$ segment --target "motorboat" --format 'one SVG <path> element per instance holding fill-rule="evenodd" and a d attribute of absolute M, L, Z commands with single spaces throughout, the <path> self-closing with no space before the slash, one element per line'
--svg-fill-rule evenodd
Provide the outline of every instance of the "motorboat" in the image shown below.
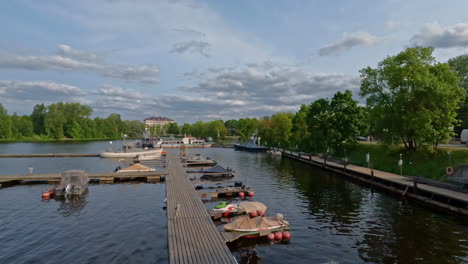
<path fill-rule="evenodd" d="M 69 170 L 62 173 L 61 178 L 60 184 L 56 187 L 55 186 L 54 195 L 57 197 L 63 196 L 80 195 L 87 191 L 89 180 L 88 175 L 82 170 Z"/>
<path fill-rule="evenodd" d="M 289 229 L 289 223 L 283 219 L 283 214 L 277 214 L 276 217 L 272 217 L 260 216 L 252 217 L 248 214 L 238 217 L 238 218 L 224 226 L 224 230 L 228 232 L 234 232 L 242 234 L 243 237 L 251 238 L 260 237 L 266 236 L 272 233 L 285 231 Z"/>
<path fill-rule="evenodd" d="M 267 208 L 265 205 L 259 202 L 246 201 L 238 203 L 228 203 L 227 201 L 223 201 L 214 207 L 211 211 L 212 216 L 216 219 L 222 216 L 226 217 L 230 215 L 239 215 L 255 211 L 255 213 L 262 215 L 264 214 Z"/>
<path fill-rule="evenodd" d="M 270 154 L 276 156 L 281 156 L 282 154 L 282 152 L 280 151 L 272 150 L 268 150 L 270 151 L 266 151 Z"/>
<path fill-rule="evenodd" d="M 109 151 L 101 152 L 100 155 L 103 158 L 134 158 L 138 156 L 161 156 L 163 150 L 161 147 L 160 149 L 156 149 L 139 151 L 135 151 L 119 152 Z"/>
<path fill-rule="evenodd" d="M 252 135 L 252 136 L 248 142 L 243 144 L 235 144 L 234 146 L 235 150 L 245 151 L 256 152 L 266 152 L 268 149 L 268 147 L 262 146 L 260 144 L 260 137 L 256 137 L 256 135 Z"/>

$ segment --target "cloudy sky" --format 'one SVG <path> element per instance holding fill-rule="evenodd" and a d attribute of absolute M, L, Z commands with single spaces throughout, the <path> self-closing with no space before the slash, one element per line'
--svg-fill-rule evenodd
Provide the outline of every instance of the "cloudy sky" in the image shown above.
<path fill-rule="evenodd" d="M 330 97 L 335 91 L 350 89 L 356 94 L 359 87 L 359 68 L 374 66 L 386 56 L 395 54 L 407 47 L 417 45 L 433 45 L 436 49 L 436 58 L 440 61 L 468 52 L 468 1 L 464 0 L 446 2 L 426 0 L 340 0 L 323 1 L 315 0 L 274 1 L 268 0 L 208 1 L 196 0 L 101 0 L 57 1 L 16 0 L 1 2 L 0 9 L 0 101 L 11 113 L 30 114 L 33 106 L 39 103 L 49 104 L 59 101 L 77 102 L 91 106 L 95 116 L 106 116 L 117 111 L 125 119 L 142 119 L 149 116 L 167 116 L 181 123 L 206 120 L 264 116 L 283 111 L 296 111 L 300 105 L 322 97 Z"/>

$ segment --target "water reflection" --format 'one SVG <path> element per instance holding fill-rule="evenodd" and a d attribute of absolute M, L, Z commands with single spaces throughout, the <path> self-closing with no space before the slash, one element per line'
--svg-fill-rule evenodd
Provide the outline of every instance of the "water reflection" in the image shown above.
<path fill-rule="evenodd" d="M 87 202 L 86 198 L 88 194 L 88 191 L 87 191 L 81 195 L 66 196 L 59 198 L 55 198 L 60 205 L 57 209 L 62 216 L 66 217 L 74 215 L 78 215 L 85 207 L 88 202 Z"/>

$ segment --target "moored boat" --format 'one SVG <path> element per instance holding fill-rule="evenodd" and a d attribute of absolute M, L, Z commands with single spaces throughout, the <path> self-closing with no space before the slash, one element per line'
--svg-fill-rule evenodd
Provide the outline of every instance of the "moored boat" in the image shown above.
<path fill-rule="evenodd" d="M 100 155 L 103 158 L 134 158 L 138 156 L 160 156 L 162 153 L 163 149 L 161 148 L 159 149 L 147 150 L 139 151 L 119 152 L 105 151 L 107 152 L 101 152 Z"/>
<path fill-rule="evenodd" d="M 243 237 L 251 238 L 267 236 L 268 235 L 275 232 L 281 232 L 289 230 L 289 223 L 283 219 L 283 214 L 277 214 L 276 217 L 269 217 L 261 216 L 251 217 L 248 213 L 247 215 L 241 216 L 229 223 L 224 226 L 224 230 L 228 232 L 234 232 L 238 233 L 243 234 Z"/>
<path fill-rule="evenodd" d="M 243 144 L 235 144 L 234 146 L 235 150 L 245 151 L 256 152 L 266 152 L 268 149 L 268 147 L 262 146 L 260 144 L 260 137 L 256 137 L 256 135 L 252 135 L 252 136 L 248 142 Z"/>
<path fill-rule="evenodd" d="M 55 187 L 54 194 L 57 197 L 63 196 L 80 195 L 87 191 L 89 180 L 88 175 L 82 170 L 69 170 L 62 173 L 61 180 L 57 187 Z"/>

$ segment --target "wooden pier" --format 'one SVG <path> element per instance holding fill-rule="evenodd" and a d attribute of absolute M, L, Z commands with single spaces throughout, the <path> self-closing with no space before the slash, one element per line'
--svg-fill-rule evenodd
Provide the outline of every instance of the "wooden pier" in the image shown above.
<path fill-rule="evenodd" d="M 39 154 L 0 154 L 0 158 L 48 158 L 55 157 L 53 158 L 60 157 L 98 157 L 101 155 L 90 153 L 86 154 L 80 153 L 43 153 Z"/>
<path fill-rule="evenodd" d="M 405 197 L 437 208 L 449 213 L 455 214 L 468 219 L 468 193 L 429 185 L 415 182 L 415 180 L 409 177 L 402 176 L 395 174 L 354 165 L 350 164 L 346 165 L 331 161 L 327 161 L 318 157 L 283 150 L 282 154 L 287 157 L 312 165 L 342 174 L 360 182 L 388 191 L 401 197 Z"/>
<path fill-rule="evenodd" d="M 164 171 L 160 172 L 157 171 L 153 172 L 137 172 L 115 173 L 87 173 L 89 178 L 92 180 L 97 180 L 101 183 L 110 183 L 126 181 L 137 180 L 148 182 L 159 182 L 162 176 L 164 176 L 168 173 Z M 52 173 L 50 174 L 37 174 L 15 175 L 0 175 L 0 187 L 5 187 L 14 185 L 19 184 L 26 181 L 35 181 L 46 182 L 50 184 L 58 184 L 61 179 L 61 173 Z"/>
<path fill-rule="evenodd" d="M 168 235 L 169 263 L 198 263 L 202 264 L 233 263 L 237 263 L 226 244 L 227 237 L 223 236 L 217 229 L 212 221 L 208 211 L 203 204 L 198 193 L 188 178 L 187 174 L 178 157 L 174 154 L 168 154 L 167 158 L 169 159 L 168 170 L 169 174 L 166 178 L 167 212 Z"/>

